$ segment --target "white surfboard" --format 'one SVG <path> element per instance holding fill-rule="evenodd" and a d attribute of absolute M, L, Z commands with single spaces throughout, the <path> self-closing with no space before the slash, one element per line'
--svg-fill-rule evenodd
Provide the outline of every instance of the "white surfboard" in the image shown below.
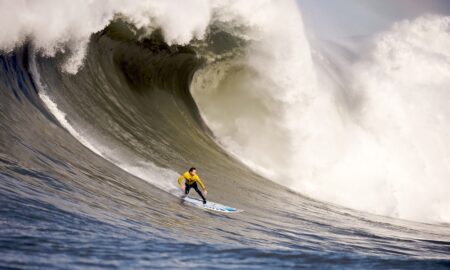
<path fill-rule="evenodd" d="M 206 204 L 203 204 L 203 201 L 199 199 L 187 197 L 184 197 L 184 202 L 186 203 L 202 209 L 214 211 L 226 213 L 232 213 L 241 212 L 243 211 L 232 207 L 208 201 L 207 202 Z"/>

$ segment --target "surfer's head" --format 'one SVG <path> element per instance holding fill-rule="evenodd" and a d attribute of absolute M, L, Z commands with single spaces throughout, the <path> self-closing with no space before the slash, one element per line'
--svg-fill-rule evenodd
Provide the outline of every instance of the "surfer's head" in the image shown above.
<path fill-rule="evenodd" d="M 196 168 L 195 167 L 191 167 L 189 170 L 189 173 L 192 175 L 196 175 Z"/>

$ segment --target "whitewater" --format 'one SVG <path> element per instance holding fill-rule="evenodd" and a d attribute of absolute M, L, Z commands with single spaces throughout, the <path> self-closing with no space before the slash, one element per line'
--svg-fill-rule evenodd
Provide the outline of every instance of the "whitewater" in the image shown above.
<path fill-rule="evenodd" d="M 420 12 L 430 7 L 417 5 L 413 16 L 396 18 L 376 31 L 361 35 L 323 36 L 309 15 L 313 10 L 311 1 L 209 1 L 205 0 L 179 1 L 21 1 L 0 1 L 0 125 L 0 187 L 2 209 L 0 213 L 0 267 L 39 269 L 70 268 L 271 268 L 444 269 L 449 266 L 450 178 L 450 110 L 448 106 L 450 79 L 450 17 L 440 13 Z M 221 215 L 189 207 L 181 203 L 176 178 L 190 166 L 196 166 L 209 191 L 208 199 L 245 210 L 234 215 Z"/>

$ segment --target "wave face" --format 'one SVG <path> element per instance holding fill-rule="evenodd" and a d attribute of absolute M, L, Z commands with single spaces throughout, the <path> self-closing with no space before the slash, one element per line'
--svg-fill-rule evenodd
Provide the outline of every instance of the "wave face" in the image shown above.
<path fill-rule="evenodd" d="M 308 39 L 296 2 L 246 1 L 146 1 L 125 4 L 118 1 L 101 1 L 77 5 L 77 13 L 64 18 L 57 15 L 75 8 L 69 2 L 45 1 L 40 4 L 19 1 L 8 8 L 23 14 L 37 14 L 46 6 L 50 15 L 19 18 L 16 24 L 0 35 L 0 47 L 6 52 L 0 56 L 0 167 L 1 195 L 0 267 L 76 268 L 138 268 L 159 267 L 182 268 L 209 268 L 213 260 L 218 267 L 275 268 L 321 267 L 383 269 L 387 268 L 444 269 L 449 267 L 449 210 L 447 146 L 447 54 L 449 20 L 445 17 L 426 17 L 398 23 L 386 32 L 360 42 L 368 46 L 354 47 L 341 42 Z M 197 167 L 208 188 L 208 199 L 243 209 L 243 213 L 225 216 L 190 208 L 180 203 L 176 177 L 192 164 Z"/>

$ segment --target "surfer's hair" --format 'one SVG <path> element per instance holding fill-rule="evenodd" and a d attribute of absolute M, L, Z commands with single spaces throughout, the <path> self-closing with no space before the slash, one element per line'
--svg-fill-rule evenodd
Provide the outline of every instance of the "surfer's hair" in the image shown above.
<path fill-rule="evenodd" d="M 189 170 L 189 172 L 191 172 L 197 169 L 195 167 L 191 167 Z"/>

